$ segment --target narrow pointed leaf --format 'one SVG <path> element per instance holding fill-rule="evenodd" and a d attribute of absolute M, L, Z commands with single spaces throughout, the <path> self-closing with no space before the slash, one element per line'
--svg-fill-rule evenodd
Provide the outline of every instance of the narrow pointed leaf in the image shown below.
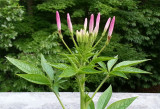
<path fill-rule="evenodd" d="M 150 60 L 148 59 L 144 60 L 140 60 L 132 61 L 124 61 L 117 64 L 114 68 L 115 69 L 120 67 L 124 67 L 136 65 L 143 62 Z"/>
<path fill-rule="evenodd" d="M 104 70 L 108 69 L 106 67 L 106 64 L 105 63 L 101 61 L 102 62 L 98 62 L 98 63 Z"/>
<path fill-rule="evenodd" d="M 69 67 L 67 64 L 61 63 L 47 63 L 50 65 L 55 68 L 63 70 Z"/>
<path fill-rule="evenodd" d="M 73 67 L 69 67 L 64 70 L 63 71 L 61 75 L 59 76 L 62 77 L 69 77 L 74 76 L 77 72 Z"/>
<path fill-rule="evenodd" d="M 97 109 L 105 109 L 105 108 L 107 105 L 112 95 L 112 89 L 111 84 L 102 94 L 99 98 L 97 104 Z M 116 109 L 116 108 L 115 107 L 115 109 Z"/>
<path fill-rule="evenodd" d="M 12 58 L 7 57 L 7 58 L 11 63 L 24 72 L 30 74 L 43 74 L 43 73 L 39 68 L 35 66 L 30 64 L 30 63 L 20 60 Z"/>
<path fill-rule="evenodd" d="M 91 100 L 90 104 L 89 104 L 87 109 L 95 109 L 95 106 L 93 100 Z M 86 97 L 86 102 L 91 99 L 89 95 L 87 93 L 85 97 Z"/>
<path fill-rule="evenodd" d="M 118 101 L 111 104 L 107 109 L 125 109 L 138 97 L 133 97 L 131 98 L 123 99 Z"/>
<path fill-rule="evenodd" d="M 100 71 L 90 67 L 84 67 L 80 69 L 79 73 L 88 74 L 103 73 L 103 71 Z"/>
<path fill-rule="evenodd" d="M 109 73 L 112 75 L 122 77 L 126 79 L 128 79 L 126 75 L 122 72 L 118 71 L 113 71 Z"/>
<path fill-rule="evenodd" d="M 121 67 L 114 70 L 115 71 L 119 71 L 125 73 L 147 73 L 151 74 L 151 73 L 137 68 L 131 67 Z"/>
<path fill-rule="evenodd" d="M 41 65 L 43 69 L 47 74 L 50 79 L 53 80 L 54 80 L 54 72 L 51 66 L 47 64 L 47 62 L 43 55 L 41 53 Z"/>
<path fill-rule="evenodd" d="M 43 76 L 45 75 L 35 74 L 15 74 L 25 79 L 30 82 L 43 85 L 49 85 L 50 83 L 50 82 L 47 77 Z"/>
<path fill-rule="evenodd" d="M 108 71 L 110 72 L 110 71 L 113 66 L 117 61 L 118 60 L 118 56 L 116 56 L 115 59 L 112 59 L 107 62 Z"/>
<path fill-rule="evenodd" d="M 112 57 L 99 57 L 95 58 L 89 63 L 94 64 L 101 61 L 105 61 L 110 60 L 115 58 Z"/>

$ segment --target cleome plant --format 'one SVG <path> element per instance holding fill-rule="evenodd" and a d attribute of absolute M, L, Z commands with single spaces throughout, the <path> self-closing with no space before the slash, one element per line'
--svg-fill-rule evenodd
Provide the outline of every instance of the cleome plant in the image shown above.
<path fill-rule="evenodd" d="M 148 61 L 148 59 L 142 60 L 128 61 L 124 61 L 117 64 L 118 56 L 112 57 L 100 56 L 100 54 L 104 49 L 110 42 L 115 22 L 115 15 L 112 19 L 110 18 L 108 19 L 104 28 L 104 30 L 100 38 L 98 40 L 97 37 L 99 29 L 100 19 L 100 13 L 98 13 L 96 20 L 96 24 L 94 28 L 94 16 L 92 13 L 89 22 L 89 31 L 87 31 L 87 18 L 85 18 L 84 24 L 84 28 L 80 30 L 77 30 L 75 34 L 72 27 L 72 24 L 69 13 L 67 15 L 67 20 L 68 26 L 73 43 L 74 43 L 75 49 L 71 50 L 66 43 L 63 38 L 61 28 L 61 24 L 59 12 L 57 10 L 56 16 L 58 31 L 59 36 L 62 41 L 68 50 L 70 54 L 61 54 L 67 61 L 67 63 L 54 63 L 47 61 L 41 53 L 41 64 L 43 71 L 34 65 L 30 63 L 20 60 L 8 57 L 6 57 L 9 61 L 21 70 L 27 74 L 15 74 L 33 83 L 44 85 L 47 85 L 54 93 L 58 99 L 63 109 L 66 109 L 60 99 L 59 91 L 58 91 L 64 81 L 63 78 L 66 78 L 74 76 L 76 80 L 79 87 L 80 97 L 80 108 L 83 109 L 126 109 L 137 97 L 128 98 L 115 102 L 108 106 L 108 103 L 112 95 L 112 86 L 110 85 L 102 94 L 99 98 L 96 107 L 92 99 L 93 99 L 96 94 L 105 82 L 109 78 L 118 76 L 123 78 L 128 79 L 126 74 L 132 73 L 136 74 L 138 73 L 151 74 L 148 72 L 134 67 L 134 66 L 143 62 Z M 99 73 L 104 74 L 104 78 L 91 97 L 85 90 L 85 83 L 87 80 L 86 75 L 94 74 Z M 103 38 L 106 38 L 104 45 L 100 50 L 95 49 L 99 43 Z M 57 68 L 56 73 L 52 67 Z M 107 64 L 104 63 L 108 60 Z M 106 33 L 108 29 L 108 35 Z"/>

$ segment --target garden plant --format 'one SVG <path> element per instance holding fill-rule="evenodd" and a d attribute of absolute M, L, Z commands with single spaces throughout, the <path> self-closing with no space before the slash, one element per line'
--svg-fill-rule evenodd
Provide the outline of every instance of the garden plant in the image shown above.
<path fill-rule="evenodd" d="M 100 13 L 98 13 L 95 26 L 94 25 L 94 16 L 92 13 L 89 22 L 89 32 L 87 29 L 88 21 L 86 17 L 84 23 L 84 28 L 75 32 L 72 27 L 72 24 L 69 13 L 67 15 L 67 20 L 68 26 L 70 33 L 70 35 L 75 47 L 71 50 L 66 43 L 63 37 L 61 29 L 61 24 L 59 12 L 56 12 L 56 17 L 59 37 L 62 41 L 69 52 L 68 54 L 59 53 L 59 55 L 63 56 L 66 63 L 54 63 L 46 60 L 41 53 L 41 62 L 42 70 L 34 65 L 33 63 L 29 63 L 24 61 L 8 57 L 7 58 L 9 61 L 21 70 L 27 74 L 16 74 L 19 76 L 29 81 L 37 84 L 46 85 L 52 90 L 58 99 L 63 109 L 65 109 L 65 107 L 60 99 L 59 90 L 61 84 L 65 82 L 65 78 L 71 77 L 75 77 L 76 80 L 79 87 L 80 97 L 80 108 L 83 109 L 125 109 L 138 97 L 127 98 L 113 103 L 107 107 L 107 105 L 112 95 L 112 86 L 110 85 L 102 94 L 99 98 L 96 107 L 93 101 L 93 99 L 96 94 L 105 82 L 110 78 L 117 77 L 121 77 L 127 79 L 127 75 L 130 73 L 138 74 L 137 73 L 151 74 L 148 72 L 134 67 L 134 66 L 143 62 L 148 61 L 148 59 L 143 60 L 127 61 L 123 61 L 117 64 L 118 56 L 119 55 L 112 57 L 100 56 L 101 52 L 107 47 L 111 40 L 115 22 L 115 16 L 111 19 L 109 17 L 100 38 L 97 38 L 99 30 L 100 18 Z M 101 73 L 104 77 L 104 78 L 91 97 L 89 93 L 85 91 L 85 83 L 89 78 L 86 77 L 86 75 L 93 75 L 97 73 Z M 99 50 L 97 50 L 97 46 L 101 41 L 102 39 L 106 39 L 103 47 Z M 53 70 L 52 66 L 57 69 L 58 70 Z M 104 63 L 107 61 L 107 64 Z"/>

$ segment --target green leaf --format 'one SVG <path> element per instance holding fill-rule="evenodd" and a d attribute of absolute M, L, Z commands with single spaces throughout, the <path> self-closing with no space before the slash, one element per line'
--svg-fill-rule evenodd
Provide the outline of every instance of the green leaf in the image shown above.
<path fill-rule="evenodd" d="M 121 67 L 114 70 L 115 71 L 119 71 L 125 73 L 150 73 L 151 75 L 151 73 L 137 68 L 131 67 Z"/>
<path fill-rule="evenodd" d="M 47 64 L 47 62 L 43 55 L 41 53 L 41 65 L 43 69 L 47 74 L 50 79 L 53 80 L 54 80 L 54 72 L 51 66 Z"/>
<path fill-rule="evenodd" d="M 47 63 L 50 65 L 54 67 L 55 68 L 63 70 L 69 67 L 67 64 L 61 63 Z"/>
<path fill-rule="evenodd" d="M 78 62 L 76 58 L 76 56 L 72 55 L 68 54 L 70 55 L 66 54 L 60 54 L 64 56 L 65 56 L 74 68 L 77 68 L 77 64 Z"/>
<path fill-rule="evenodd" d="M 87 66 L 82 68 L 79 70 L 79 73 L 88 74 L 103 73 L 103 71 L 96 70 L 93 68 Z"/>
<path fill-rule="evenodd" d="M 113 66 L 117 61 L 118 60 L 118 56 L 115 56 L 116 59 L 112 59 L 107 62 L 108 72 L 110 72 L 110 71 Z"/>
<path fill-rule="evenodd" d="M 93 100 L 91 100 L 90 104 L 89 104 L 87 109 L 95 109 L 95 106 Z M 87 102 L 91 99 L 89 95 L 87 94 L 85 95 L 86 99 L 86 103 Z"/>
<path fill-rule="evenodd" d="M 107 109 L 125 109 L 138 97 L 133 97 L 131 98 L 123 99 L 118 101 L 111 104 Z"/>
<path fill-rule="evenodd" d="M 128 79 L 126 75 L 122 72 L 118 71 L 113 71 L 109 73 L 112 75 L 122 77 L 126 79 Z"/>
<path fill-rule="evenodd" d="M 76 74 L 77 73 L 76 69 L 72 67 L 67 67 L 69 68 L 64 69 L 62 73 L 61 75 L 60 73 L 60 77 L 70 77 Z"/>
<path fill-rule="evenodd" d="M 43 75 L 37 74 L 15 74 L 25 79 L 30 82 L 38 84 L 47 85 L 51 84 L 50 83 L 49 79 Z"/>
<path fill-rule="evenodd" d="M 106 67 L 106 64 L 105 63 L 101 61 L 102 62 L 98 62 L 98 63 L 104 70 L 108 69 Z"/>
<path fill-rule="evenodd" d="M 98 57 L 94 59 L 90 62 L 90 64 L 94 64 L 101 61 L 105 61 L 110 60 L 115 58 L 112 57 Z"/>
<path fill-rule="evenodd" d="M 115 69 L 120 67 L 124 67 L 136 65 L 143 62 L 150 60 L 148 59 L 144 60 L 140 60 L 132 61 L 124 61 L 117 64 L 114 68 Z"/>
<path fill-rule="evenodd" d="M 24 72 L 30 74 L 43 74 L 43 72 L 37 67 L 33 65 L 31 65 L 31 64 L 24 61 L 12 58 L 6 57 L 10 62 Z"/>
<path fill-rule="evenodd" d="M 110 85 L 102 94 L 99 98 L 97 104 L 97 109 L 105 109 L 105 108 L 107 105 L 112 95 L 112 86 Z M 116 108 L 115 107 L 115 109 L 116 109 Z"/>

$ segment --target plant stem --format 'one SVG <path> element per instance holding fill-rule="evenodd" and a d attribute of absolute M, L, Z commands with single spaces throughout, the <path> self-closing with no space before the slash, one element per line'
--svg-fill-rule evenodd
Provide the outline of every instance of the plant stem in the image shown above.
<path fill-rule="evenodd" d="M 71 36 L 74 44 L 77 49 L 78 47 L 78 46 L 73 36 L 73 33 L 71 33 Z"/>
<path fill-rule="evenodd" d="M 55 94 L 61 105 L 63 109 L 65 109 L 65 108 L 62 102 L 57 94 L 55 92 Z"/>
<path fill-rule="evenodd" d="M 70 49 L 63 39 L 62 37 L 61 39 L 62 41 L 70 53 L 73 55 L 72 51 Z"/>
<path fill-rule="evenodd" d="M 52 91 L 56 96 L 63 109 L 65 109 L 64 105 L 63 104 L 58 95 L 55 91 L 54 93 L 54 90 L 51 88 Z"/>
<path fill-rule="evenodd" d="M 109 77 L 109 75 L 107 75 L 100 84 L 95 91 L 91 97 L 89 101 L 88 101 L 86 106 L 88 106 L 95 95 L 97 93 L 104 83 Z"/>
<path fill-rule="evenodd" d="M 95 48 L 99 43 L 101 41 L 105 34 L 102 33 L 102 34 L 100 38 L 94 46 L 93 48 Z"/>

